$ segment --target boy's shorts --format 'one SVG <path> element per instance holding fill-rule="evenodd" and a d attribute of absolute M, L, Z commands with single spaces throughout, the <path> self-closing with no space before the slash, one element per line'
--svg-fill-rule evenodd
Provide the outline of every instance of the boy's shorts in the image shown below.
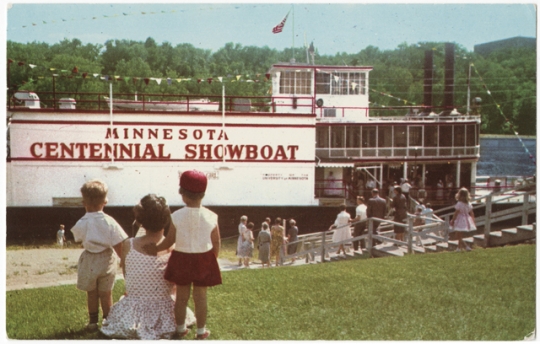
<path fill-rule="evenodd" d="M 221 275 L 217 259 L 212 250 L 204 253 L 186 253 L 173 250 L 168 262 L 164 277 L 165 279 L 178 285 L 188 285 L 192 284 L 199 287 L 209 287 L 222 284 Z"/>
<path fill-rule="evenodd" d="M 77 288 L 87 292 L 96 290 L 101 291 L 111 291 L 114 285 L 116 274 L 117 259 L 112 248 L 110 248 L 98 253 L 92 253 L 86 250 L 81 255 L 78 262 L 78 269 Z"/>

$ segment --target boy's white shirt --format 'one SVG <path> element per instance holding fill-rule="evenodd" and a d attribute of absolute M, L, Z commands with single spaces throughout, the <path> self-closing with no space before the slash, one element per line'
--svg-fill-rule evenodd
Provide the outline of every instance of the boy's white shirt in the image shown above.
<path fill-rule="evenodd" d="M 115 219 L 101 211 L 96 212 L 87 212 L 75 225 L 71 230 L 74 236 L 75 242 L 82 242 L 83 247 L 88 251 L 94 253 L 99 253 L 120 243 L 125 240 L 128 236 Z"/>

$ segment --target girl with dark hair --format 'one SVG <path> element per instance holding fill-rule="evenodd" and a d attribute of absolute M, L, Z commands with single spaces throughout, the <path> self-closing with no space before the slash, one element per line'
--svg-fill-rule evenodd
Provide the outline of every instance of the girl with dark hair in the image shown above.
<path fill-rule="evenodd" d="M 170 211 L 165 198 L 150 194 L 142 198 L 133 210 L 136 222 L 142 226 L 146 233 L 142 236 L 126 240 L 123 244 L 121 266 L 124 271 L 126 295 L 113 306 L 105 324 L 101 328 L 102 333 L 110 337 L 117 338 L 151 340 L 171 338 L 176 330 L 174 307 L 175 307 L 175 284 L 164 280 L 164 272 L 171 254 L 169 250 L 155 256 L 144 253 L 143 246 L 149 244 L 159 244 L 163 239 L 164 228 L 170 221 Z M 195 316 L 188 307 L 187 312 L 188 323 L 191 325 L 195 323 Z"/>

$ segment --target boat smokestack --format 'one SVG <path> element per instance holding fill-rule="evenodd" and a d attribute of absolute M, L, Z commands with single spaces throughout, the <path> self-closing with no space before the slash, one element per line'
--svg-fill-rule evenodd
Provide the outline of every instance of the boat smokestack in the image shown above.
<path fill-rule="evenodd" d="M 445 43 L 445 75 L 444 84 L 443 115 L 449 115 L 452 111 L 454 107 L 454 71 L 455 49 L 455 45 L 452 43 Z"/>
<path fill-rule="evenodd" d="M 425 50 L 424 77 L 424 100 L 423 102 L 425 107 L 424 111 L 430 114 L 432 106 L 433 80 L 433 50 Z"/>

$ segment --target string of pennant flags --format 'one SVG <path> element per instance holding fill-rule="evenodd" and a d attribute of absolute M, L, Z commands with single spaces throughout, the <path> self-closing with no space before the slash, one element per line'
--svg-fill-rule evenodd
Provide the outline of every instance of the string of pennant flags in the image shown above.
<path fill-rule="evenodd" d="M 27 65 L 32 69 L 38 68 L 42 70 L 51 72 L 53 74 L 47 76 L 53 77 L 60 76 L 70 78 L 80 78 L 85 79 L 91 77 L 105 81 L 123 81 L 127 82 L 132 81 L 136 83 L 141 79 L 147 86 L 152 81 L 160 85 L 163 81 L 170 85 L 174 82 L 180 83 L 193 81 L 198 83 L 205 82 L 210 84 L 214 81 L 225 82 L 239 82 L 256 83 L 269 81 L 270 77 L 270 73 L 257 73 L 253 79 L 251 74 L 240 74 L 223 76 L 198 78 L 180 78 L 158 77 L 139 77 L 112 75 L 103 75 L 99 73 L 80 72 L 77 66 L 76 66 L 71 69 L 62 69 L 51 67 L 40 66 L 22 61 L 19 61 L 15 63 L 20 67 Z M 8 59 L 8 65 L 16 62 L 12 59 Z M 42 80 L 45 76 L 45 75 L 37 77 Z M 32 82 L 34 81 L 31 77 L 27 82 Z"/>
<path fill-rule="evenodd" d="M 403 102 L 405 106 L 406 105 L 410 103 L 413 106 L 417 104 L 415 102 L 411 102 L 405 99 L 402 99 L 400 98 L 384 92 L 378 91 L 372 88 L 370 88 L 370 92 L 375 92 L 383 96 L 384 96 L 395 99 L 398 101 Z"/>
<path fill-rule="evenodd" d="M 512 131 L 513 133 L 519 141 L 527 154 L 528 154 L 529 158 L 532 163 L 536 164 L 535 156 L 531 153 L 522 140 L 519 136 L 518 132 L 514 129 L 514 126 L 502 111 L 501 106 L 495 99 L 492 94 L 492 93 L 487 86 L 482 77 L 472 62 L 471 65 L 473 67 L 476 74 L 478 76 L 482 83 L 482 87 L 486 90 L 486 92 L 491 98 L 495 104 L 497 108 L 500 115 L 505 119 L 505 123 L 508 123 L 509 127 Z"/>

